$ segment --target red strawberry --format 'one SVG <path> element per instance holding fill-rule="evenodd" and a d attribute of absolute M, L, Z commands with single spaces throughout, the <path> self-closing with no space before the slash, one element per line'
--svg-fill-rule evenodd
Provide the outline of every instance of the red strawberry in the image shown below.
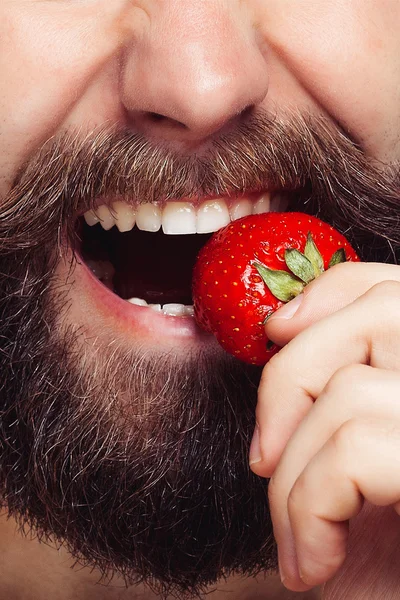
<path fill-rule="evenodd" d="M 358 256 L 344 237 L 329 225 L 316 218 L 300 213 L 267 213 L 242 218 L 231 223 L 217 232 L 201 250 L 194 270 L 193 283 L 193 293 L 195 317 L 200 326 L 207 331 L 212 332 L 225 350 L 245 362 L 257 365 L 264 365 L 279 349 L 275 346 L 270 349 L 264 329 L 265 320 L 281 306 L 302 292 L 305 286 L 329 267 L 344 261 L 359 261 Z"/>

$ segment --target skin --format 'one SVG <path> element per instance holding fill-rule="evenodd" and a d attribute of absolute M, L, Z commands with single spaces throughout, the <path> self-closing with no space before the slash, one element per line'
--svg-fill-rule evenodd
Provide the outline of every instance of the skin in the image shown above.
<path fill-rule="evenodd" d="M 396 312 L 400 288 L 398 266 L 371 264 L 353 265 L 349 263 L 336 267 L 309 286 L 303 294 L 276 313 L 268 324 L 268 335 L 285 348 L 264 369 L 257 410 L 258 431 L 253 440 L 250 455 L 253 471 L 272 477 L 269 492 L 275 532 L 279 547 L 281 577 L 290 589 L 303 590 L 331 579 L 343 565 L 351 571 L 354 565 L 346 565 L 349 537 L 348 520 L 362 514 L 359 527 L 370 512 L 370 539 L 360 541 L 359 552 L 363 554 L 372 570 L 365 585 L 387 586 L 372 555 L 375 535 L 387 533 L 382 549 L 387 558 L 393 547 L 388 541 L 399 538 L 398 522 L 393 522 L 393 511 L 374 511 L 372 507 L 393 507 L 398 514 L 399 506 L 398 454 L 398 426 L 399 354 Z M 330 302 L 322 306 L 316 299 L 322 295 L 330 298 Z M 287 377 L 286 364 L 296 364 Z M 398 582 L 392 581 L 392 594 L 398 589 Z M 344 280 L 349 282 L 345 290 L 339 287 Z"/>
<path fill-rule="evenodd" d="M 75 1 L 3 0 L 0 9 L 0 73 L 3 84 L 0 94 L 0 195 L 6 194 L 21 163 L 48 138 L 73 126 L 87 132 L 100 125 L 115 123 L 132 127 L 154 140 L 165 142 L 183 152 L 200 151 L 214 135 L 238 125 L 244 110 L 250 106 L 271 111 L 295 110 L 324 116 L 343 127 L 372 159 L 390 161 L 400 159 L 400 3 L 396 0 L 342 0 L 337 2 L 304 0 L 140 0 L 107 0 Z M 357 566 L 350 559 L 338 573 L 345 557 L 348 519 L 359 514 L 364 498 L 373 506 L 398 508 L 400 485 L 397 471 L 399 412 L 395 400 L 400 390 L 400 346 L 396 320 L 400 282 L 399 268 L 386 265 L 347 265 L 337 268 L 307 288 L 303 304 L 291 319 L 284 318 L 290 304 L 268 322 L 268 337 L 287 347 L 265 368 L 257 412 L 259 431 L 252 446 L 253 472 L 272 477 L 270 500 L 285 586 L 300 593 L 337 576 L 326 589 L 326 597 L 336 597 L 351 579 Z M 352 598 L 395 597 L 400 582 L 389 578 L 390 591 L 368 543 L 355 529 L 353 547 L 363 563 L 363 584 L 353 591 Z M 379 530 L 383 557 L 399 544 L 398 521 L 368 506 L 357 523 L 367 519 L 373 540 Z M 0 530 L 8 534 L 7 552 L 14 549 L 3 582 L 24 564 L 31 573 L 34 567 L 26 541 L 22 543 L 3 521 Z M 72 582 L 68 563 L 63 565 L 49 584 L 34 578 L 34 589 L 42 589 L 41 598 L 52 597 L 62 580 L 71 591 L 78 580 L 83 586 L 79 597 L 90 597 L 81 571 Z M 53 572 L 60 555 L 50 550 L 46 555 L 47 573 Z M 32 581 L 19 582 L 18 597 L 29 598 Z M 71 315 L 77 323 L 86 322 L 78 300 Z M 316 299 L 322 294 L 331 300 L 321 306 Z M 151 120 L 150 113 L 163 114 L 164 120 Z M 112 592 L 105 591 L 103 598 L 113 598 Z M 271 595 L 276 584 L 267 582 Z"/>

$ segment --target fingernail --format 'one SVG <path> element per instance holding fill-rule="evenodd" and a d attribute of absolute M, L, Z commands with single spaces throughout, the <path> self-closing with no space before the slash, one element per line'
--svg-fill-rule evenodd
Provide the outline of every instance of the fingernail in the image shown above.
<path fill-rule="evenodd" d="M 275 319 L 284 319 L 289 320 L 295 315 L 299 308 L 304 298 L 304 294 L 302 293 L 288 303 L 283 306 L 275 313 L 272 316 L 269 320 L 269 323 Z"/>
<path fill-rule="evenodd" d="M 261 461 L 262 460 L 261 456 L 260 441 L 260 433 L 259 426 L 257 423 L 256 425 L 250 447 L 249 456 L 249 462 L 250 466 Z"/>

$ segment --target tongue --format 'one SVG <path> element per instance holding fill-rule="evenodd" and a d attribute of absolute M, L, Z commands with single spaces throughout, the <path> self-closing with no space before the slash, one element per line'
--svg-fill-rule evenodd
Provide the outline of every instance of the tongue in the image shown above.
<path fill-rule="evenodd" d="M 109 248 L 110 258 L 116 270 L 114 281 L 115 292 L 124 299 L 135 297 L 142 298 L 150 304 L 164 304 L 171 303 L 192 304 L 191 290 L 192 271 L 197 254 L 209 236 L 197 235 L 172 236 L 166 235 L 161 232 L 153 233 L 144 232 L 135 228 L 130 232 L 121 234 L 115 228 L 107 235 L 110 239 Z"/>

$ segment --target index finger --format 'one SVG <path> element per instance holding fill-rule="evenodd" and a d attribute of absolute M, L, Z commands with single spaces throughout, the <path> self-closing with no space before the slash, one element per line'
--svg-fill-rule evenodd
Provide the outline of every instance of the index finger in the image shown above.
<path fill-rule="evenodd" d="M 400 267 L 396 265 L 376 263 L 362 263 L 346 262 L 335 266 L 306 286 L 302 295 L 303 300 L 299 306 L 299 297 L 280 308 L 268 321 L 266 327 L 267 336 L 280 346 L 284 346 L 299 333 L 314 323 L 348 305 L 365 293 L 375 285 L 386 280 L 400 281 Z M 298 309 L 294 314 L 292 306 L 297 304 Z"/>

